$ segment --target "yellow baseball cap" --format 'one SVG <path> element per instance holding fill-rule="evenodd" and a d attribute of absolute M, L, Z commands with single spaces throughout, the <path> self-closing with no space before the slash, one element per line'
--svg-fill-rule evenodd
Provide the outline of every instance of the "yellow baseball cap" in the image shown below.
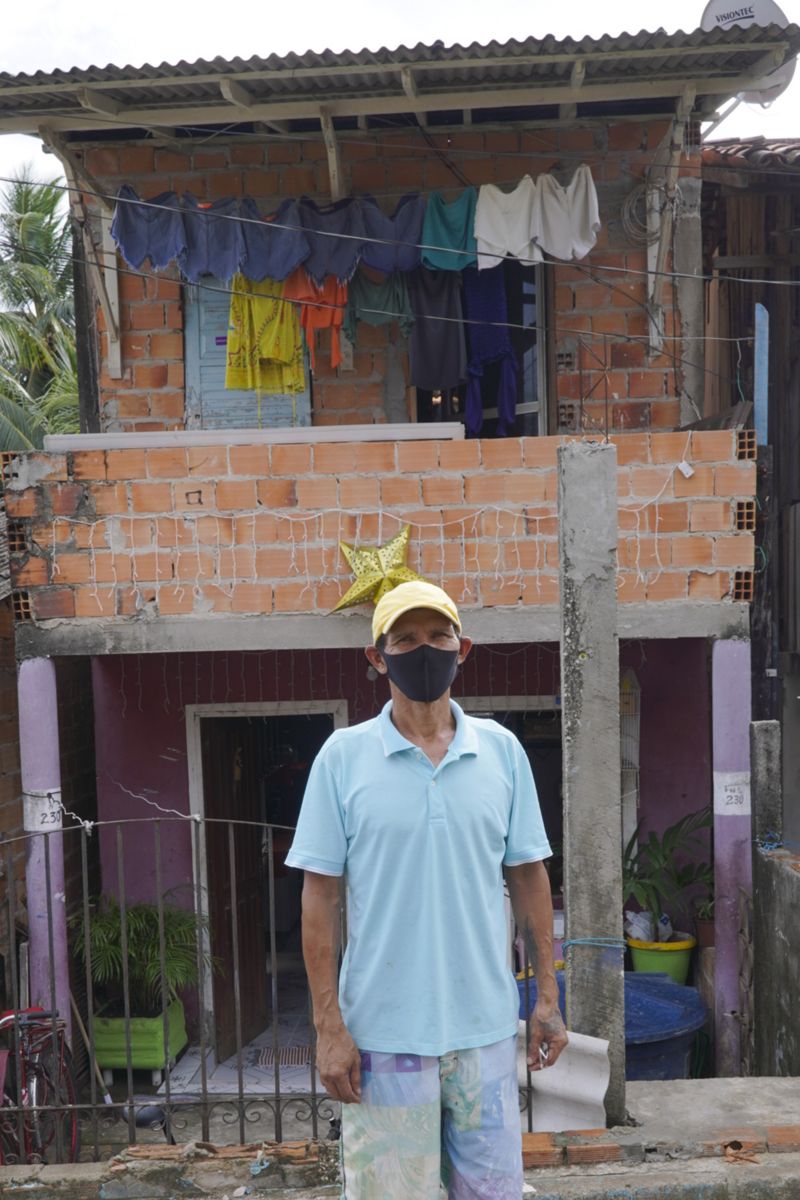
<path fill-rule="evenodd" d="M 417 580 L 400 584 L 386 593 L 380 600 L 374 609 L 372 626 L 373 642 L 377 643 L 380 636 L 388 632 L 399 617 L 405 613 L 418 608 L 436 611 L 447 617 L 461 633 L 461 623 L 456 605 L 446 592 L 436 585 L 424 580 Z"/>

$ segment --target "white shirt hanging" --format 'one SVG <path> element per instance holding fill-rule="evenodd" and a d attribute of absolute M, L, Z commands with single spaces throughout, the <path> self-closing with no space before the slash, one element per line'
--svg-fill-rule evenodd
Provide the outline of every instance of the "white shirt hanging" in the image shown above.
<path fill-rule="evenodd" d="M 536 245 L 532 235 L 536 200 L 536 185 L 529 175 L 525 175 L 514 190 L 508 194 L 493 184 L 481 185 L 476 210 L 474 231 L 477 244 L 478 270 L 489 269 L 499 265 L 500 260 L 507 255 L 537 262 L 542 261 L 542 254 Z"/>
<path fill-rule="evenodd" d="M 538 247 L 552 257 L 568 261 L 583 258 L 594 246 L 601 227 L 596 189 L 588 165 L 580 165 L 569 184 L 564 187 L 551 175 L 542 175 L 537 179 L 531 232 Z"/>

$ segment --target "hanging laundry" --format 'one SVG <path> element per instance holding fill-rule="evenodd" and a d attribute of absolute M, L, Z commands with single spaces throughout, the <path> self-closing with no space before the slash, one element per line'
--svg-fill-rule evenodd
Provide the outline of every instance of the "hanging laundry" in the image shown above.
<path fill-rule="evenodd" d="M 497 407 L 498 415 L 497 434 L 504 436 L 511 432 L 515 420 L 518 385 L 517 362 L 509 331 L 505 279 L 505 273 L 501 264 L 491 271 L 480 271 L 472 267 L 463 273 L 464 303 L 468 352 L 468 380 L 465 407 L 465 425 L 468 432 L 478 435 L 483 425 L 483 407 L 482 382 L 485 368 L 491 363 L 500 363 L 496 400 L 493 396 L 490 407 Z"/>
<path fill-rule="evenodd" d="M 368 195 L 360 200 L 367 239 L 380 239 L 376 241 L 367 240 L 364 246 L 361 261 L 367 266 L 388 275 L 396 271 L 411 271 L 420 265 L 420 248 L 425 210 L 425 198 L 417 193 L 401 197 L 391 217 L 382 212 L 374 198 Z"/>
<path fill-rule="evenodd" d="M 227 283 L 239 269 L 244 253 L 244 243 L 241 223 L 238 219 L 238 206 L 236 200 L 228 198 L 210 202 L 201 202 L 188 193 L 183 196 L 183 211 L 186 236 L 186 247 L 179 259 L 179 266 L 186 279 L 195 284 L 204 274 L 211 274 Z"/>
<path fill-rule="evenodd" d="M 268 278 L 255 283 L 237 274 L 233 280 L 228 331 L 225 388 L 254 390 L 269 395 L 298 394 L 306 387 L 303 342 L 297 308 L 283 298 L 284 283 Z"/>
<path fill-rule="evenodd" d="M 461 299 L 461 276 L 458 272 L 446 270 L 434 271 L 422 267 L 407 276 L 408 291 L 415 320 L 410 340 L 410 381 L 416 387 L 431 391 L 454 389 L 467 378 L 466 355 Z"/>
<path fill-rule="evenodd" d="M 240 270 L 246 278 L 257 281 L 267 278 L 282 281 L 304 262 L 310 251 L 308 240 L 300 224 L 297 200 L 286 199 L 274 214 L 263 219 L 254 200 L 247 197 L 240 202 L 240 213 L 246 219 L 242 224 L 244 251 Z"/>
<path fill-rule="evenodd" d="M 382 281 L 378 282 L 368 277 L 361 270 L 356 272 L 348 287 L 348 302 L 342 331 L 351 343 L 355 344 L 357 335 L 357 323 L 361 321 L 372 326 L 383 326 L 398 322 L 402 335 L 407 335 L 414 324 L 405 278 L 402 274 L 397 273 Z"/>
<path fill-rule="evenodd" d="M 336 368 L 341 362 L 340 332 L 344 319 L 348 296 L 348 287 L 346 283 L 341 283 L 332 275 L 327 277 L 322 288 L 317 288 L 309 277 L 305 268 L 301 267 L 285 281 L 283 294 L 285 299 L 297 302 L 300 310 L 300 322 L 307 339 L 312 370 L 315 366 L 315 335 L 317 330 L 331 328 L 331 367 Z"/>
<path fill-rule="evenodd" d="M 161 193 L 145 203 L 141 202 L 135 190 L 128 185 L 122 185 L 119 190 L 111 227 L 111 234 L 125 262 L 137 270 L 148 258 L 154 271 L 165 268 L 186 250 L 186 238 L 180 200 L 174 192 Z"/>
<path fill-rule="evenodd" d="M 564 260 L 583 258 L 594 246 L 601 227 L 596 189 L 589 167 L 581 164 L 577 169 L 570 183 L 564 187 L 551 175 L 542 175 L 537 180 L 535 209 L 532 230 L 535 241 L 550 256 Z"/>
<path fill-rule="evenodd" d="M 422 264 L 432 269 L 459 271 L 475 264 L 477 256 L 474 230 L 477 193 L 475 187 L 469 187 L 453 202 L 447 203 L 439 192 L 434 192 L 429 195 L 425 213 L 422 235 Z"/>
<path fill-rule="evenodd" d="M 347 283 L 354 273 L 362 252 L 365 235 L 364 221 L 360 204 L 352 199 L 346 199 L 321 208 L 310 198 L 304 195 L 298 203 L 298 215 L 310 247 L 309 255 L 304 262 L 304 266 L 311 278 L 318 287 L 322 287 L 327 276 L 333 276 L 341 283 Z"/>
<path fill-rule="evenodd" d="M 496 267 L 505 255 L 540 263 L 543 256 L 533 237 L 533 228 L 536 200 L 536 185 L 530 176 L 526 175 L 512 192 L 507 193 L 491 183 L 480 187 L 477 204 L 474 229 L 477 246 L 477 263 L 479 271 Z"/>

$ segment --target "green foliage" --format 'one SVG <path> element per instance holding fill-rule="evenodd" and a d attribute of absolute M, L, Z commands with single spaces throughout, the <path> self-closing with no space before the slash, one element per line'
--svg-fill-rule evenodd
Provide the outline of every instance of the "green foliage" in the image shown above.
<path fill-rule="evenodd" d="M 20 177 L 0 191 L 0 451 L 24 451 L 41 445 L 46 432 L 79 432 L 70 226 L 62 190 L 51 183 L 27 183 L 33 168 L 25 167 Z"/>
<path fill-rule="evenodd" d="M 127 961 L 131 1015 L 150 1016 L 160 1012 L 162 1001 L 162 976 L 158 905 L 139 903 L 126 908 Z M 114 897 L 106 897 L 95 908 L 90 918 L 89 933 L 92 979 L 108 1005 L 121 1012 L 123 1000 L 122 910 Z M 165 902 L 162 906 L 164 946 L 163 981 L 169 998 L 180 988 L 193 985 L 198 979 L 198 935 L 204 940 L 208 920 L 189 910 Z M 75 948 L 82 961 L 86 961 L 86 934 L 81 914 L 71 921 Z M 217 967 L 216 962 L 204 949 L 203 960 L 208 970 Z"/>
<path fill-rule="evenodd" d="M 641 823 L 637 828 L 625 848 L 623 856 L 623 901 L 634 899 L 642 909 L 651 914 L 656 929 L 661 915 L 682 898 L 689 889 L 701 885 L 707 889 L 713 886 L 713 870 L 707 862 L 679 862 L 679 858 L 704 847 L 699 831 L 711 827 L 713 817 L 709 807 L 686 816 L 659 835 L 652 831 L 640 846 L 639 841 Z"/>

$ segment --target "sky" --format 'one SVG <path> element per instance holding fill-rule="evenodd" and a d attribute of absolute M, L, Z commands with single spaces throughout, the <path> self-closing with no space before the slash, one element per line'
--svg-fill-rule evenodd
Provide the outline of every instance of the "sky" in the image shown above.
<path fill-rule="evenodd" d="M 62 0 L 27 0 L 3 5 L 0 70 L 13 74 L 79 67 L 189 61 L 199 58 L 263 56 L 329 48 L 335 51 L 443 40 L 446 44 L 543 36 L 595 36 L 657 28 L 663 22 L 668 32 L 698 28 L 705 0 L 672 0 L 671 5 L 652 6 L 650 17 L 640 0 L 615 0 L 612 6 L 597 5 L 596 0 L 564 0 L 554 7 L 543 0 L 461 0 L 456 4 L 434 4 L 429 0 L 309 0 L 285 6 L 242 0 L 226 11 L 214 0 L 138 0 L 130 7 L 95 4 L 78 20 L 75 6 Z M 714 137 L 755 136 L 800 137 L 800 68 L 788 90 L 768 109 L 742 104 L 714 133 Z M 0 135 L 0 179 L 30 165 L 37 179 L 56 175 L 52 158 L 43 155 L 37 139 Z M 779 0 L 788 20 L 800 24 L 800 0 Z"/>

